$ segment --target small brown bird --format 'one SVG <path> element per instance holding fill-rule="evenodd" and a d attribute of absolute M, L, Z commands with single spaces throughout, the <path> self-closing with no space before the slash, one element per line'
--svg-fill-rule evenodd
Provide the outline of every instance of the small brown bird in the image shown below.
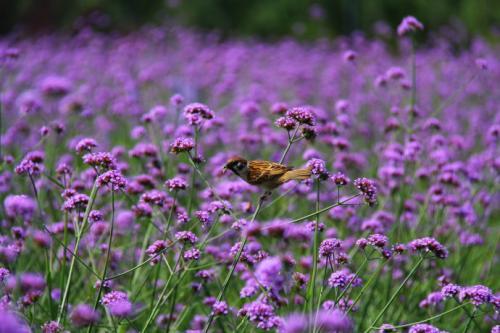
<path fill-rule="evenodd" d="M 258 186 L 264 189 L 269 193 L 274 189 L 291 180 L 303 180 L 308 179 L 311 175 L 311 168 L 295 169 L 281 164 L 268 161 L 258 160 L 250 160 L 250 161 L 238 156 L 234 156 L 228 160 L 224 167 L 224 170 L 229 169 L 246 182 L 252 185 Z"/>

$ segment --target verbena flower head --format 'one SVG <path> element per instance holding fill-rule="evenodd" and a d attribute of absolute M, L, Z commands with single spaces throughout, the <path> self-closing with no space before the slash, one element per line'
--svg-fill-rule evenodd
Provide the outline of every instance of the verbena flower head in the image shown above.
<path fill-rule="evenodd" d="M 184 109 L 184 115 L 189 124 L 196 127 L 201 125 L 204 120 L 211 119 L 214 117 L 214 113 L 206 105 L 199 103 L 193 103 L 187 105 Z"/>
<path fill-rule="evenodd" d="M 370 205 L 374 205 L 376 203 L 377 199 L 377 189 L 375 184 L 372 180 L 365 178 L 359 178 L 354 181 L 354 183 L 355 187 L 360 191 L 363 196 L 364 200 Z"/>
<path fill-rule="evenodd" d="M 176 232 L 175 237 L 177 240 L 192 244 L 194 244 L 198 242 L 198 238 L 193 232 L 189 231 L 178 231 L 180 232 Z"/>
<path fill-rule="evenodd" d="M 408 16 L 404 18 L 400 24 L 397 29 L 397 32 L 399 36 L 404 36 L 410 33 L 423 30 L 424 29 L 424 25 L 414 17 L 412 16 Z"/>
<path fill-rule="evenodd" d="M 326 168 L 326 162 L 323 160 L 317 158 L 313 158 L 307 162 L 307 168 L 308 166 L 311 170 L 312 175 L 319 179 L 324 180 L 328 178 L 329 174 Z"/>
<path fill-rule="evenodd" d="M 146 254 L 147 254 L 152 258 L 151 263 L 153 265 L 159 262 L 160 258 L 159 254 L 165 250 L 168 246 L 167 242 L 163 240 L 158 240 L 153 242 L 146 250 Z"/>
<path fill-rule="evenodd" d="M 281 324 L 281 319 L 276 315 L 272 306 L 259 301 L 255 301 L 246 305 L 239 311 L 239 315 L 246 316 L 257 328 L 265 330 L 270 330 L 279 327 Z"/>
<path fill-rule="evenodd" d="M 332 181 L 338 186 L 343 186 L 347 185 L 350 181 L 349 177 L 348 177 L 344 174 L 341 172 L 337 172 L 337 173 L 331 176 Z"/>
<path fill-rule="evenodd" d="M 228 314 L 229 307 L 225 301 L 216 301 L 212 306 L 212 312 L 215 316 L 226 315 Z"/>
<path fill-rule="evenodd" d="M 170 145 L 170 151 L 175 154 L 178 154 L 184 152 L 188 152 L 194 148 L 194 143 L 193 139 L 189 138 L 179 137 L 180 138 L 176 138 L 174 142 Z"/>
<path fill-rule="evenodd" d="M 122 190 L 126 188 L 128 182 L 127 181 L 119 171 L 113 170 L 111 170 L 104 173 L 99 176 L 98 177 L 96 181 L 98 187 L 109 186 L 115 191 Z"/>
<path fill-rule="evenodd" d="M 32 331 L 27 324 L 20 318 L 12 312 L 5 306 L 2 304 L 0 304 L 0 332 L 11 333 L 9 332 L 16 333 L 29 333 Z"/>
<path fill-rule="evenodd" d="M 435 327 L 431 325 L 427 324 L 418 324 L 411 326 L 408 332 L 409 333 L 447 333 L 444 331 L 442 331 Z"/>
<path fill-rule="evenodd" d="M 380 234 L 373 234 L 367 237 L 367 243 L 375 247 L 382 248 L 383 248 L 387 245 L 389 241 L 387 236 Z"/>
<path fill-rule="evenodd" d="M 342 311 L 337 309 L 334 309 L 329 311 L 322 310 L 318 313 L 316 325 L 321 332 L 353 333 L 353 323 L 349 317 Z"/>
<path fill-rule="evenodd" d="M 120 291 L 112 291 L 102 296 L 101 302 L 110 312 L 114 316 L 121 317 L 125 317 L 131 314 L 132 309 L 132 305 L 128 298 L 127 293 Z"/>
<path fill-rule="evenodd" d="M 491 302 L 493 295 L 491 289 L 485 286 L 481 285 L 477 285 L 471 286 L 461 288 L 459 292 L 458 297 L 461 301 L 470 300 L 471 303 L 476 306 L 479 306 L 483 304 Z"/>
<path fill-rule="evenodd" d="M 41 328 L 43 333 L 59 333 L 63 332 L 64 327 L 60 324 L 55 321 L 50 321 L 45 323 L 44 323 Z"/>
<path fill-rule="evenodd" d="M 103 170 L 116 169 L 116 161 L 115 159 L 110 153 L 106 152 L 98 152 L 96 153 L 89 153 L 83 156 L 83 162 L 88 165 L 93 167 L 98 168 Z"/>
<path fill-rule="evenodd" d="M 36 208 L 36 201 L 30 197 L 23 195 L 9 195 L 5 198 L 4 203 L 5 213 L 7 217 L 12 218 L 19 218 L 25 221 L 31 221 L 35 212 Z"/>
<path fill-rule="evenodd" d="M 411 250 L 415 252 L 420 252 L 425 253 L 432 252 L 437 258 L 443 259 L 448 256 L 448 252 L 446 248 L 435 239 L 430 237 L 423 237 L 425 238 L 416 239 L 410 242 L 408 245 Z"/>
<path fill-rule="evenodd" d="M 458 295 L 461 289 L 461 287 L 455 284 L 449 283 L 451 284 L 447 284 L 442 287 L 441 292 L 444 298 L 454 297 Z"/>
<path fill-rule="evenodd" d="M 275 122 L 275 124 L 277 127 L 285 129 L 289 131 L 295 129 L 295 128 L 298 124 L 298 122 L 294 119 L 290 117 L 285 116 L 278 118 Z"/>
<path fill-rule="evenodd" d="M 319 255 L 322 257 L 332 257 L 335 253 L 335 251 L 337 251 L 341 248 L 342 242 L 339 240 L 335 238 L 330 238 L 322 241 L 319 247 Z"/>
<path fill-rule="evenodd" d="M 90 305 L 86 304 L 80 304 L 75 306 L 70 315 L 71 322 L 78 327 L 82 327 L 97 323 L 100 317 L 98 312 L 95 311 Z"/>
<path fill-rule="evenodd" d="M 81 139 L 76 145 L 75 148 L 76 152 L 80 154 L 86 152 L 90 152 L 93 148 L 97 147 L 97 143 L 94 139 L 90 138 L 83 138 L 85 139 Z"/>
<path fill-rule="evenodd" d="M 76 210 L 76 209 L 83 210 L 84 210 L 89 201 L 89 197 L 87 195 L 83 194 L 78 194 L 78 193 L 73 195 L 64 201 L 63 205 L 63 209 L 67 211 Z"/>
<path fill-rule="evenodd" d="M 295 107 L 290 109 L 286 112 L 286 116 L 293 119 L 299 123 L 300 124 L 308 125 L 310 126 L 314 126 L 315 124 L 316 118 L 314 113 L 310 107 Z"/>
<path fill-rule="evenodd" d="M 307 332 L 309 327 L 309 321 L 307 316 L 303 314 L 299 313 L 293 313 L 283 319 L 283 325 L 279 329 L 279 333 L 300 333 Z"/>
<path fill-rule="evenodd" d="M 170 179 L 165 182 L 165 186 L 171 191 L 185 190 L 188 186 L 187 182 L 184 178 L 180 177 L 175 177 L 171 179 Z"/>

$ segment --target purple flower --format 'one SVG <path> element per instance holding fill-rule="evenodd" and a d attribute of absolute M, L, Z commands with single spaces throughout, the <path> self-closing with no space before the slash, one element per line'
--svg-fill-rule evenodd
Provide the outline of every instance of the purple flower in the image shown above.
<path fill-rule="evenodd" d="M 90 305 L 86 304 L 80 304 L 75 306 L 73 310 L 70 315 L 71 320 L 74 325 L 78 327 L 82 327 L 97 323 L 99 320 L 99 313 L 94 310 Z"/>
<path fill-rule="evenodd" d="M 114 191 L 116 191 L 125 189 L 127 185 L 127 181 L 119 171 L 114 170 L 110 170 L 98 176 L 97 181 L 97 185 L 98 187 L 102 187 L 106 185 L 110 186 Z"/>
<path fill-rule="evenodd" d="M 124 301 L 119 301 L 111 304 L 107 306 L 107 307 L 112 315 L 121 318 L 130 316 L 132 312 L 132 303 L 128 300 L 122 300 Z"/>
<path fill-rule="evenodd" d="M 344 270 L 339 270 L 341 271 L 334 272 L 331 274 L 328 280 L 328 285 L 333 288 L 337 288 L 341 289 L 345 288 L 349 281 L 348 278 L 348 274 L 349 273 Z"/>
<path fill-rule="evenodd" d="M 278 118 L 275 122 L 275 124 L 277 127 L 285 129 L 289 131 L 293 129 L 297 126 L 297 121 L 292 118 L 283 116 L 285 117 L 283 117 Z"/>
<path fill-rule="evenodd" d="M 308 317 L 303 314 L 297 313 L 292 313 L 292 314 L 283 319 L 283 325 L 279 329 L 279 333 L 299 333 L 308 332 L 309 326 L 309 322 Z"/>
<path fill-rule="evenodd" d="M 15 171 L 17 174 L 22 175 L 38 176 L 43 172 L 44 168 L 42 164 L 44 160 L 44 153 L 40 151 L 32 151 L 26 155 L 24 159 L 16 166 Z"/>
<path fill-rule="evenodd" d="M 189 249 L 184 252 L 183 258 L 188 261 L 191 260 L 199 260 L 201 256 L 201 252 L 199 249 L 193 248 L 191 249 Z"/>
<path fill-rule="evenodd" d="M 10 276 L 10 271 L 7 269 L 3 267 L 0 267 L 0 282 L 3 282 L 6 278 Z"/>
<path fill-rule="evenodd" d="M 255 277 L 261 285 L 267 288 L 277 291 L 281 289 L 283 284 L 285 280 L 281 273 L 282 267 L 282 262 L 280 258 L 276 257 L 268 257 L 261 261 L 257 266 L 255 272 Z"/>
<path fill-rule="evenodd" d="M 97 143 L 94 139 L 90 138 L 84 138 L 77 143 L 75 147 L 76 152 L 80 154 L 86 152 L 90 152 L 93 148 L 97 147 Z"/>
<path fill-rule="evenodd" d="M 175 234 L 175 238 L 180 241 L 182 241 L 186 243 L 194 244 L 199 241 L 196 235 L 190 231 L 180 231 Z"/>
<path fill-rule="evenodd" d="M 408 16 L 404 18 L 400 24 L 397 29 L 397 32 L 399 36 L 403 36 L 415 31 L 419 30 L 423 30 L 424 28 L 423 24 L 416 19 L 416 18 L 412 16 Z"/>
<path fill-rule="evenodd" d="M 455 284 L 451 284 L 451 283 L 443 286 L 441 292 L 444 298 L 445 297 L 446 298 L 453 297 L 459 294 L 461 287 Z"/>
<path fill-rule="evenodd" d="M 36 209 L 36 201 L 29 197 L 25 195 L 8 195 L 4 201 L 5 213 L 8 217 L 13 219 L 18 217 L 23 220 L 28 222 L 32 220 L 34 214 Z"/>
<path fill-rule="evenodd" d="M 185 190 L 186 189 L 188 185 L 185 179 L 181 177 L 175 177 L 171 179 L 170 179 L 165 182 L 165 186 L 171 191 Z"/>
<path fill-rule="evenodd" d="M 373 234 L 369 236 L 367 240 L 368 244 L 372 245 L 372 246 L 380 248 L 384 248 L 388 243 L 389 241 L 387 236 L 380 234 Z"/>
<path fill-rule="evenodd" d="M 83 156 L 83 162 L 86 164 L 96 168 L 100 168 L 104 170 L 113 169 L 117 168 L 116 167 L 116 163 L 115 159 L 110 153 L 104 152 L 99 152 L 95 153 L 89 153 Z"/>
<path fill-rule="evenodd" d="M 167 248 L 168 246 L 167 242 L 163 240 L 158 240 L 154 242 L 153 243 L 153 244 L 148 247 L 145 252 L 152 258 L 151 263 L 153 265 L 159 262 L 160 258 L 159 259 L 159 254 Z"/>
<path fill-rule="evenodd" d="M 227 303 L 224 301 L 216 301 L 212 306 L 212 313 L 216 316 L 223 315 L 227 315 L 228 313 L 228 308 L 229 310 Z"/>
<path fill-rule="evenodd" d="M 64 210 L 69 211 L 77 209 L 84 210 L 89 201 L 89 197 L 87 195 L 83 194 L 75 194 L 64 201 L 63 208 Z"/>
<path fill-rule="evenodd" d="M 183 103 L 184 101 L 184 97 L 182 95 L 178 94 L 175 94 L 170 97 L 170 104 L 174 106 L 177 106 Z"/>
<path fill-rule="evenodd" d="M 212 220 L 212 218 L 210 212 L 205 210 L 199 210 L 195 212 L 195 215 L 200 222 L 203 226 L 207 226 Z"/>
<path fill-rule="evenodd" d="M 43 333 L 59 333 L 63 332 L 63 326 L 55 321 L 51 321 L 44 323 L 41 328 Z"/>
<path fill-rule="evenodd" d="M 194 115 L 198 115 L 204 119 L 211 119 L 215 116 L 214 115 L 213 111 L 207 106 L 201 103 L 192 103 L 185 106 L 184 111 L 185 116 L 188 117 Z"/>
<path fill-rule="evenodd" d="M 311 108 L 307 107 L 295 107 L 287 111 L 286 116 L 293 119 L 299 123 L 311 126 L 315 126 L 315 115 Z"/>
<path fill-rule="evenodd" d="M 424 253 L 431 252 L 438 258 L 443 259 L 448 256 L 448 252 L 446 248 L 433 238 L 429 237 L 423 237 L 425 238 L 416 239 L 410 242 L 408 245 L 411 250 L 415 252 L 419 251 Z"/>
<path fill-rule="evenodd" d="M 338 186 L 343 186 L 347 185 L 350 181 L 350 180 L 346 175 L 341 172 L 337 172 L 337 173 L 331 176 L 332 181 Z"/>
<path fill-rule="evenodd" d="M 491 302 L 493 296 L 492 292 L 488 287 L 481 285 L 476 285 L 474 286 L 470 286 L 461 288 L 459 292 L 458 297 L 461 301 L 468 300 L 475 306 L 479 306 L 483 304 Z"/>
<path fill-rule="evenodd" d="M 342 244 L 341 241 L 335 238 L 329 238 L 331 239 L 326 239 L 322 241 L 319 247 L 319 255 L 322 257 L 332 257 L 334 254 L 336 250 L 340 249 Z"/>
<path fill-rule="evenodd" d="M 72 85 L 70 81 L 66 78 L 61 76 L 49 76 L 44 78 L 40 86 L 43 93 L 49 96 L 56 97 L 61 96 L 67 94 L 70 90 Z"/>
<path fill-rule="evenodd" d="M 43 291 L 45 288 L 46 283 L 44 278 L 41 274 L 37 273 L 23 273 L 20 277 L 20 285 L 21 289 L 25 292 L 30 291 Z"/>
<path fill-rule="evenodd" d="M 191 138 L 187 138 L 179 137 L 181 138 L 176 138 L 174 142 L 170 145 L 170 151 L 173 153 L 178 154 L 184 152 L 188 152 L 194 148 L 194 142 Z"/>
<path fill-rule="evenodd" d="M 393 325 L 389 324 L 382 324 L 380 327 L 378 332 L 381 333 L 386 333 L 397 332 Z"/>
<path fill-rule="evenodd" d="M 329 176 L 328 172 L 326 168 L 326 162 L 323 160 L 315 158 L 313 158 L 307 162 L 307 167 L 311 169 L 311 173 L 319 179 L 324 180 Z"/>
<path fill-rule="evenodd" d="M 14 314 L 9 311 L 6 307 L 0 305 L 0 332 L 5 333 L 29 333 L 32 331 L 27 324 Z"/>
<path fill-rule="evenodd" d="M 242 316 L 245 316 L 260 329 L 266 330 L 270 330 L 279 327 L 281 324 L 281 320 L 275 315 L 274 310 L 272 306 L 259 301 L 256 301 L 248 304 L 245 304 L 238 314 Z"/>
<path fill-rule="evenodd" d="M 370 205 L 372 205 L 376 203 L 377 199 L 377 189 L 374 182 L 372 180 L 365 178 L 359 178 L 354 181 L 354 183 L 355 187 L 361 192 L 366 202 Z"/>
<path fill-rule="evenodd" d="M 337 309 L 334 309 L 330 311 L 321 310 L 317 315 L 316 327 L 322 332 L 353 333 L 353 323 L 349 317 L 342 311 Z"/>
<path fill-rule="evenodd" d="M 411 326 L 408 332 L 409 333 L 444 333 L 446 332 L 442 331 L 435 327 L 431 325 L 427 324 L 418 324 Z"/>
<path fill-rule="evenodd" d="M 127 294 L 125 292 L 117 291 L 111 291 L 103 296 L 101 302 L 104 305 L 109 309 L 111 314 L 118 317 L 125 317 L 131 314 L 132 309 L 132 305 L 128 298 Z"/>

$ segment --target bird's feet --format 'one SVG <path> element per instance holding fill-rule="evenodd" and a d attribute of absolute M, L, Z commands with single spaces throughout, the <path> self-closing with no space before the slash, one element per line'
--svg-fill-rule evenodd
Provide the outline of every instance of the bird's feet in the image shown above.
<path fill-rule="evenodd" d="M 260 198 L 260 202 L 261 204 L 265 201 L 271 197 L 272 193 L 271 191 L 266 191 Z"/>

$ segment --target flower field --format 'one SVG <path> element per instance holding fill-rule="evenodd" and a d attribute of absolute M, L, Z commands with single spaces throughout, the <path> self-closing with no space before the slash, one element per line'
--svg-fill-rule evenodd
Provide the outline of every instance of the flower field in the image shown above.
<path fill-rule="evenodd" d="M 0 332 L 325 332 L 499 332 L 499 273 L 498 250 L 500 211 L 499 181 L 500 165 L 500 49 L 476 37 L 467 50 L 456 50 L 447 39 L 435 33 L 425 45 L 415 40 L 425 27 L 410 16 L 397 28 L 370 39 L 361 35 L 299 44 L 292 39 L 266 43 L 253 40 L 223 39 L 214 34 L 201 34 L 183 29 L 147 28 L 124 35 L 106 35 L 84 30 L 74 35 L 52 34 L 29 38 L 3 37 L 0 41 L 1 153 L 0 186 Z M 263 187 L 250 185 L 223 166 L 235 155 L 251 160 L 268 160 L 312 172 L 305 181 L 289 181 L 265 196 Z"/>

